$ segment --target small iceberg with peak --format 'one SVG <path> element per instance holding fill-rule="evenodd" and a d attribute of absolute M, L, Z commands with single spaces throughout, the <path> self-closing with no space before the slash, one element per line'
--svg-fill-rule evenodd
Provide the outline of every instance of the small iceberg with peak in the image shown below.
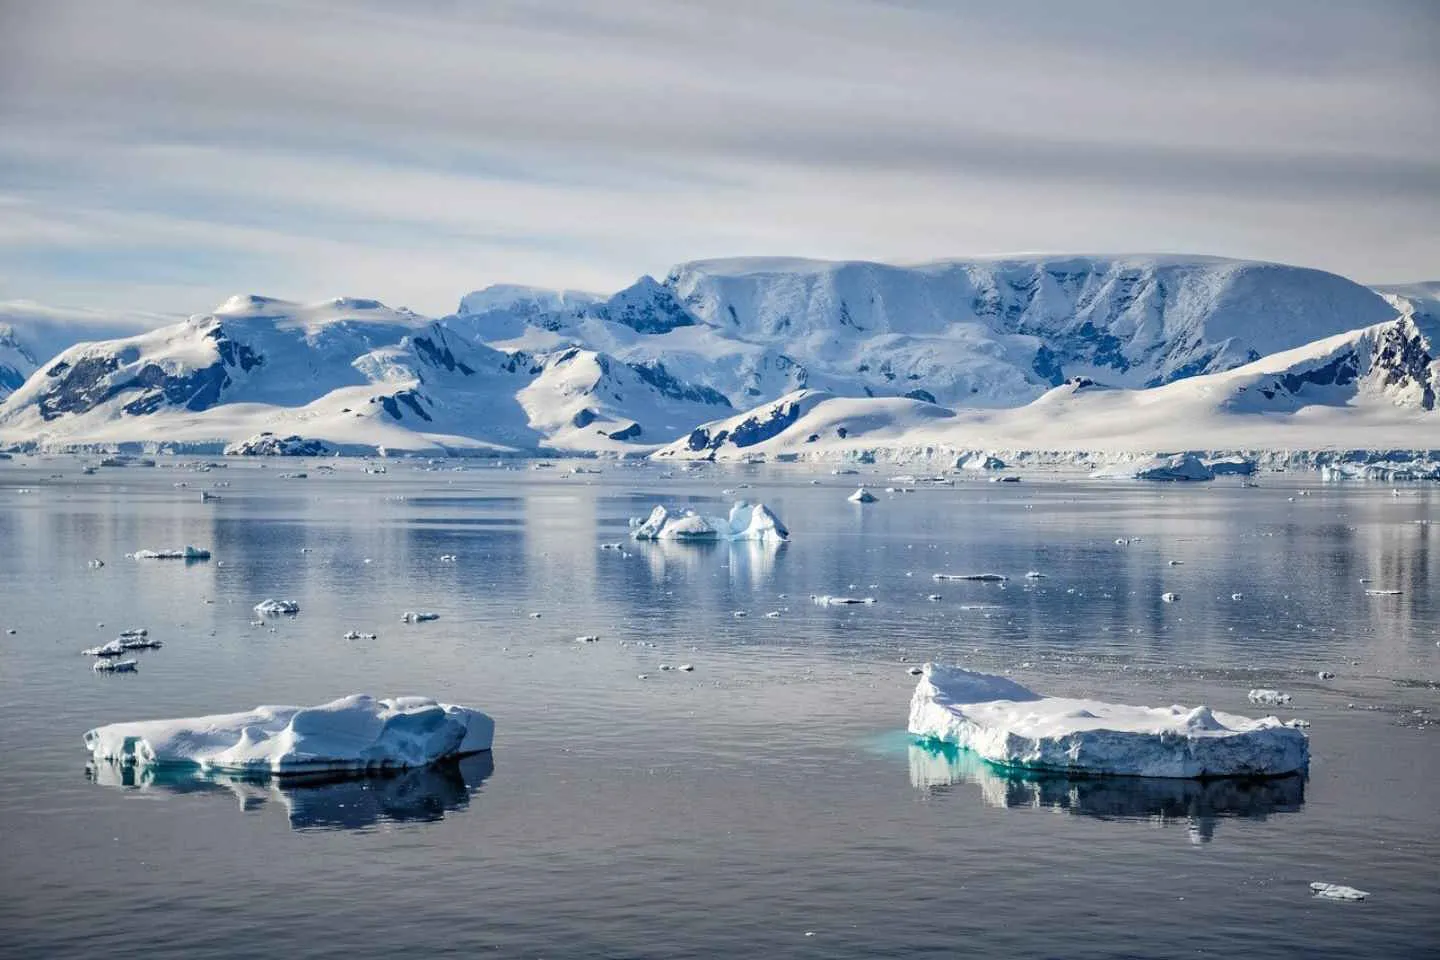
<path fill-rule="evenodd" d="M 872 494 L 862 485 L 852 494 L 846 499 L 850 502 L 860 504 L 865 504 L 877 502 L 877 498 Z"/>
<path fill-rule="evenodd" d="M 727 517 L 704 516 L 693 511 L 674 512 L 662 505 L 657 505 L 646 519 L 631 518 L 632 538 L 638 541 L 685 541 L 696 542 L 741 541 L 783 542 L 789 539 L 788 530 L 773 511 L 763 503 L 752 504 L 742 500 L 733 505 Z"/>
<path fill-rule="evenodd" d="M 1173 778 L 1266 777 L 1303 772 L 1308 768 L 1309 744 L 1303 730 L 1287 725 L 1274 716 L 1254 719 L 1212 711 L 1208 706 L 1143 707 L 1082 699 L 1043 696 L 1008 678 L 926 663 L 912 696 L 908 732 L 968 749 L 985 760 L 1006 768 L 1075 774 Z"/>

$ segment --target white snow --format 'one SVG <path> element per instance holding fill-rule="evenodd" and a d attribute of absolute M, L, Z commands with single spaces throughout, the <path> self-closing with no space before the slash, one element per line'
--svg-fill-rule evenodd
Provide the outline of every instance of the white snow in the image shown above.
<path fill-rule="evenodd" d="M 911 733 L 955 744 L 971 750 L 987 761 L 1008 767 L 1076 773 L 1191 778 L 1214 776 L 1279 775 L 1304 770 L 1308 764 L 1308 742 L 1304 734 L 1271 716 L 1257 720 L 1216 712 L 1205 706 L 1156 708 L 1108 703 L 1093 700 L 1042 696 L 1007 678 L 927 663 L 912 697 L 908 729 Z"/>
<path fill-rule="evenodd" d="M 298 614 L 300 608 L 297 601 L 287 600 L 266 599 L 255 605 L 254 609 L 255 613 L 261 616 L 290 615 Z"/>
<path fill-rule="evenodd" d="M 422 766 L 436 760 L 491 749 L 494 721 L 481 711 L 420 697 L 375 698 L 355 694 L 316 707 L 261 706 L 247 712 L 189 718 L 109 724 L 86 732 L 83 741 L 95 760 L 130 765 L 191 765 L 206 770 L 283 775 L 329 770 L 362 771 Z"/>
<path fill-rule="evenodd" d="M 676 513 L 658 504 L 644 520 L 631 518 L 632 535 L 635 540 L 718 541 L 747 541 L 780 542 L 788 540 L 789 532 L 773 511 L 763 503 L 752 504 L 744 500 L 735 502 L 726 518 L 707 517 L 688 510 Z"/>

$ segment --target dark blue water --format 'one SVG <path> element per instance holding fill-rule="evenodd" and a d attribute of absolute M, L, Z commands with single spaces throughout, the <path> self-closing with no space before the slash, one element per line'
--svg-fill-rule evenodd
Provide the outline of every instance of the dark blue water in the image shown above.
<path fill-rule="evenodd" d="M 1440 609 L 1432 588 L 1439 566 L 1440 494 L 1432 487 L 1322 488 L 1309 477 L 1266 476 L 1259 490 L 1228 483 L 1159 487 L 1033 479 L 1014 486 L 967 482 L 851 506 L 855 476 L 743 468 L 664 479 L 656 469 L 606 465 L 603 474 L 562 477 L 560 470 L 426 472 L 402 463 L 375 477 L 353 462 L 294 481 L 249 462 L 198 474 L 171 463 L 81 475 L 75 460 L 0 463 L 0 629 L 0 716 L 1 956 L 28 957 L 370 956 L 391 953 L 560 957 L 1136 956 L 1397 957 L 1440 953 L 1440 692 Z M 912 664 L 929 658 L 1006 671 L 1041 691 L 1153 704 L 1202 702 L 1249 715 L 1248 688 L 1274 686 L 1295 695 L 1283 713 L 1312 721 L 1311 777 L 1254 786 L 1018 778 L 904 736 Z M 100 723 L 324 701 L 351 692 L 422 694 L 488 709 L 499 722 L 494 754 L 388 779 L 291 785 L 87 772 L 81 734 Z M 660 501 L 721 509 L 739 485 L 774 507 L 795 535 L 785 547 L 599 545 L 626 539 L 626 520 Z M 78 650 L 140 625 L 165 642 L 130 676 L 96 676 Z M 132 562 L 125 552 L 190 542 L 213 550 L 210 563 Z M 253 628 L 251 606 L 267 596 L 300 600 L 300 616 Z M 1362 904 L 1312 900 L 1311 880 L 1349 883 L 1372 893 Z M 932 582 L 933 572 L 1008 573 L 1006 584 Z M 873 607 L 820 608 L 811 594 L 875 595 Z M 399 624 L 405 609 L 438 611 L 436 623 Z M 1367 586 L 1402 589 L 1399 597 L 1366 597 Z M 376 641 L 344 641 L 350 629 L 380 633 Z"/>

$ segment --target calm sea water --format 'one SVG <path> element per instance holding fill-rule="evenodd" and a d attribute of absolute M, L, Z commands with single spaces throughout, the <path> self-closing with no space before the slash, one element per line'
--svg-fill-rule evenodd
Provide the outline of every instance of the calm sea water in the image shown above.
<path fill-rule="evenodd" d="M 604 466 L 601 474 L 391 464 L 388 475 L 366 475 L 356 461 L 284 481 L 299 465 L 242 463 L 200 474 L 176 461 L 82 476 L 73 459 L 0 463 L 0 628 L 0 716 L 1 956 L 231 958 L 264 949 L 287 956 L 752 957 L 1409 957 L 1440 954 L 1440 603 L 1440 492 L 1433 487 L 1321 487 L 1309 476 L 1265 475 L 1258 490 L 1233 481 L 1156 487 L 1029 478 L 1017 486 L 962 481 L 857 507 L 844 501 L 858 478 L 796 468 L 716 468 L 670 478 L 654 467 Z M 1245 714 L 1250 687 L 1277 687 L 1295 696 L 1283 713 L 1312 721 L 1310 778 L 1253 785 L 1008 777 L 961 754 L 918 747 L 903 734 L 914 664 L 927 658 L 1004 671 L 1045 692 L 1154 704 L 1202 702 Z M 494 754 L 397 778 L 293 786 L 88 773 L 81 734 L 106 722 L 322 701 L 353 692 L 427 695 L 488 709 L 499 723 Z M 625 540 L 627 519 L 661 502 L 722 510 L 735 495 L 763 499 L 790 525 L 794 540 L 784 547 L 602 544 Z M 78 651 L 138 625 L 165 642 L 132 676 L 96 676 Z M 133 562 L 125 552 L 190 543 L 213 550 L 209 563 Z M 266 597 L 298 599 L 301 615 L 255 628 L 250 607 Z M 1363 904 L 1313 900 L 1310 881 L 1346 882 L 1372 893 Z M 1008 573 L 1006 584 L 933 583 L 933 572 Z M 811 594 L 874 595 L 873 607 L 820 608 Z M 405 609 L 438 611 L 435 623 L 401 625 Z M 1402 589 L 1400 597 L 1367 597 L 1366 587 Z M 350 629 L 380 633 L 375 641 L 341 639 Z"/>

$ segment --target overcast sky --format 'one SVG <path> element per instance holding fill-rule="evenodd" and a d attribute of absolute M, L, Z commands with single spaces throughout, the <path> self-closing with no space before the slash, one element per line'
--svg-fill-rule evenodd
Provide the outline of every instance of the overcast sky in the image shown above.
<path fill-rule="evenodd" d="M 0 297 L 104 308 L 201 312 L 235 291 L 311 300 L 345 293 L 442 314 L 466 291 L 499 281 L 610 291 L 682 260 L 731 255 L 789 255 L 910 261 L 1025 251 L 1210 253 L 1314 265 L 1374 283 L 1440 277 L 1440 4 L 1434 0 L 970 3 L 917 0 L 502 2 L 257 2 L 241 0 L 0 0 Z"/>

